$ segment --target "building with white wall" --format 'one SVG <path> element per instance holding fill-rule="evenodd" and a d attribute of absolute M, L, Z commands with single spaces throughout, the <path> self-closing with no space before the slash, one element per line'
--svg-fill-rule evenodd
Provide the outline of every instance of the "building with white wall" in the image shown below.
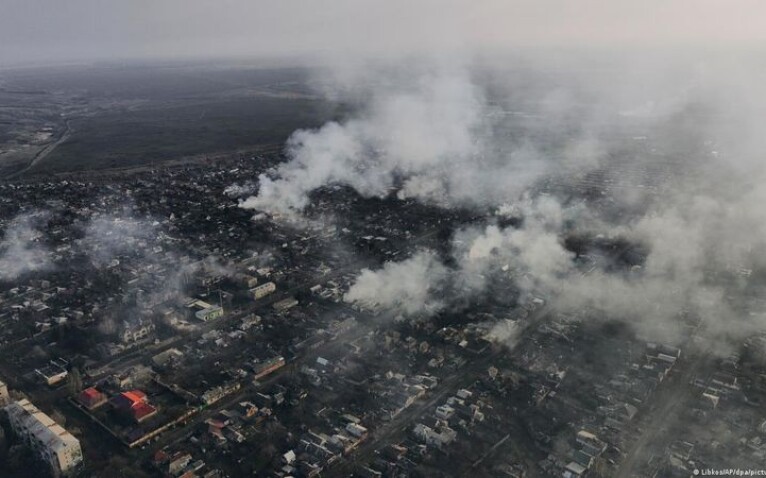
<path fill-rule="evenodd" d="M 66 476 L 80 466 L 83 461 L 83 456 L 79 441 L 72 435 L 25 398 L 5 407 L 11 427 L 16 434 L 37 453 L 40 458 L 49 464 L 54 477 Z"/>
<path fill-rule="evenodd" d="M 10 403 L 10 398 L 7 386 L 4 382 L 0 381 L 0 407 L 4 407 Z"/>

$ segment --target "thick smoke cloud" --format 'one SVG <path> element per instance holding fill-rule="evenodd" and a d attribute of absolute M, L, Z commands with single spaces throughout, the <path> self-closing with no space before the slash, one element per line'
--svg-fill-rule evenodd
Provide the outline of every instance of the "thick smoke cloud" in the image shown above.
<path fill-rule="evenodd" d="M 688 229 L 689 225 L 672 217 L 648 216 L 629 226 L 605 228 L 604 233 L 651 247 L 643 267 L 615 268 L 611 261 L 577 262 L 574 253 L 565 248 L 564 237 L 581 226 L 602 227 L 607 226 L 588 217 L 590 211 L 584 211 L 581 206 L 562 208 L 549 196 L 525 203 L 518 211 L 524 218 L 523 226 L 501 229 L 494 224 L 482 229 L 468 229 L 456 234 L 459 239 L 453 251 L 458 257 L 460 266 L 456 274 L 495 280 L 502 274 L 507 275 L 523 294 L 544 298 L 554 309 L 569 312 L 585 308 L 605 314 L 609 318 L 629 321 L 642 332 L 667 339 L 680 325 L 672 322 L 682 310 L 699 313 L 719 312 L 725 308 L 721 291 L 706 284 L 703 266 L 704 256 L 695 241 L 700 238 L 696 231 Z M 688 248 L 679 250 L 678 244 L 684 241 Z"/>
<path fill-rule="evenodd" d="M 311 191 L 334 183 L 348 184 L 363 196 L 411 198 L 448 208 L 458 206 L 522 218 L 519 226 L 504 227 L 494 218 L 454 233 L 450 260 L 442 264 L 435 254 L 421 252 L 410 259 L 361 274 L 346 298 L 356 303 L 375 299 L 378 290 L 394 290 L 394 297 L 405 296 L 397 271 L 417 265 L 419 285 L 403 306 L 396 300 L 381 300 L 380 305 L 417 314 L 435 313 L 444 308 L 426 306 L 481 294 L 497 278 L 510 279 L 523 295 L 544 297 L 552 308 L 564 311 L 589 310 L 591 315 L 626 321 L 644 334 L 669 341 L 690 316 L 701 319 L 705 329 L 717 337 L 741 337 L 763 326 L 761 315 L 746 311 L 766 273 L 766 208 L 765 142 L 756 126 L 765 123 L 764 71 L 744 52 L 733 61 L 712 55 L 689 58 L 680 55 L 623 63 L 604 55 L 602 63 L 556 62 L 538 58 L 528 64 L 538 75 L 530 82 L 495 65 L 491 87 L 476 78 L 476 69 L 464 62 L 412 69 L 412 76 L 402 75 L 403 65 L 375 78 L 342 71 L 336 85 L 358 108 L 349 120 L 330 123 L 317 130 L 296 132 L 288 146 L 288 161 L 261 179 L 258 194 L 241 203 L 246 208 L 295 215 L 308 205 Z M 577 257 L 566 245 L 566 239 L 576 234 L 637 246 L 647 255 L 635 268 L 605 256 Z M 582 185 L 575 205 L 569 193 L 539 194 L 550 183 Z M 517 333 L 504 325 L 496 333 L 513 340 Z"/>
<path fill-rule="evenodd" d="M 572 269 L 573 254 L 563 247 L 560 236 L 567 216 L 573 217 L 579 212 L 579 208 L 563 209 L 559 203 L 550 197 L 545 196 L 535 200 L 526 198 L 514 208 L 512 213 L 524 217 L 523 227 L 502 229 L 495 224 L 489 225 L 482 229 L 473 228 L 459 231 L 456 235 L 452 252 L 456 257 L 461 276 L 460 281 L 471 286 L 468 290 L 481 290 L 485 285 L 483 280 L 499 274 L 510 274 L 523 292 L 530 293 L 537 290 L 541 292 L 547 291 L 557 281 Z M 477 284 L 477 277 L 482 279 Z"/>
<path fill-rule="evenodd" d="M 543 121 L 528 121 L 522 134 L 513 135 L 508 132 L 508 117 L 516 113 L 488 100 L 485 89 L 470 72 L 470 67 L 460 60 L 424 59 L 421 65 L 410 67 L 408 63 L 369 66 L 376 76 L 347 67 L 333 77 L 326 94 L 355 102 L 358 110 L 344 122 L 330 122 L 318 129 L 296 131 L 289 140 L 286 149 L 288 160 L 269 173 L 259 176 L 259 193 L 240 203 L 244 208 L 288 215 L 298 214 L 308 205 L 310 192 L 331 184 L 347 184 L 364 197 L 384 197 L 395 192 L 399 199 L 411 198 L 446 207 L 487 207 L 513 201 L 539 179 L 554 172 L 559 174 L 598 166 L 603 153 L 592 131 L 579 131 L 574 134 L 563 125 L 557 131 L 555 124 L 570 120 L 573 111 L 560 112 L 567 100 L 545 93 L 527 116 L 544 115 Z M 545 146 L 534 139 L 549 136 L 555 140 Z"/>
<path fill-rule="evenodd" d="M 673 182 L 673 191 L 659 195 L 647 212 L 626 222 L 607 223 L 583 203 L 565 206 L 551 196 L 526 197 L 512 206 L 500 206 L 497 214 L 522 218 L 521 226 L 504 228 L 494 224 L 460 230 L 454 236 L 452 254 L 456 266 L 439 275 L 438 280 L 423 279 L 431 293 L 423 302 L 435 297 L 460 298 L 443 291 L 460 291 L 464 297 L 480 293 L 501 276 L 509 277 L 522 293 L 545 298 L 552 308 L 570 312 L 585 308 L 610 319 L 624 320 L 645 336 L 658 340 L 673 341 L 687 324 L 685 318 L 698 317 L 711 337 L 736 339 L 763 329 L 762 315 L 744 312 L 739 302 L 757 289 L 756 285 L 766 270 L 762 257 L 766 249 L 762 200 L 766 191 L 762 168 L 753 165 L 748 171 L 753 176 L 747 180 L 732 172 L 743 167 L 739 159 L 731 158 L 729 162 L 717 162 L 717 176 L 704 176 L 702 185 L 697 175 L 692 185 L 683 180 Z M 619 267 L 607 260 L 583 264 L 564 245 L 566 235 L 583 231 L 600 234 L 603 240 L 619 239 L 644 246 L 648 253 L 642 265 L 631 268 Z M 491 327 L 490 338 L 513 345 L 518 336 L 518 325 L 501 321 Z M 382 273 L 373 279 L 368 270 L 365 280 L 384 288 L 387 277 Z M 724 188 L 715 180 L 728 177 Z M 723 341 L 717 344 L 723 352 L 727 350 Z M 706 164 L 690 165 L 692 171 Z M 738 188 L 737 193 L 730 189 L 733 183 Z M 394 268 L 396 264 L 388 264 L 383 269 Z M 736 151 L 744 157 L 749 151 Z"/>
<path fill-rule="evenodd" d="M 315 86 L 330 99 L 351 105 L 353 111 L 343 121 L 332 121 L 317 129 L 295 131 L 286 144 L 287 161 L 259 178 L 258 193 L 241 202 L 243 208 L 295 216 L 308 205 L 310 192 L 331 184 L 348 185 L 364 197 L 383 197 L 392 194 L 446 207 L 493 207 L 514 201 L 544 177 L 578 175 L 602 166 L 623 146 L 614 142 L 627 118 L 637 124 L 664 121 L 693 101 L 689 92 L 697 84 L 697 72 L 672 72 L 673 80 L 668 80 L 666 72 L 679 58 L 672 55 L 649 60 L 637 54 L 599 77 L 570 57 L 564 61 L 557 54 L 536 57 L 525 55 L 472 58 L 462 55 L 440 55 L 372 61 L 355 59 L 337 60 L 324 69 L 317 69 Z M 591 68 L 598 68 L 601 57 L 581 53 L 579 58 Z M 663 72 L 654 76 L 638 72 L 644 68 Z M 245 192 L 239 185 L 233 185 L 226 193 Z M 656 97 L 645 88 L 661 90 L 661 97 Z M 519 63 L 518 69 L 505 67 L 505 62 Z"/>
<path fill-rule="evenodd" d="M 289 140 L 287 150 L 290 161 L 277 168 L 272 177 L 261 175 L 259 194 L 242 203 L 243 207 L 283 213 L 299 211 L 307 205 L 309 192 L 328 184 L 341 183 L 351 186 L 364 196 L 384 197 L 401 177 L 404 182 L 399 192 L 401 197 L 414 197 L 435 201 L 444 201 L 453 195 L 470 194 L 463 174 L 470 162 L 480 169 L 482 148 L 479 136 L 488 134 L 484 120 L 486 104 L 479 91 L 462 72 L 441 72 L 419 78 L 416 82 L 374 92 L 374 96 L 357 117 L 342 123 L 332 122 L 317 130 L 297 131 Z"/>

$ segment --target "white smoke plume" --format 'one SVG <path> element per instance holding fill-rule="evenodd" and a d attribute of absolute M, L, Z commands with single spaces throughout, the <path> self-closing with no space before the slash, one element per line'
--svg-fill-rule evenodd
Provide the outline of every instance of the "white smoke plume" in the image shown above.
<path fill-rule="evenodd" d="M 393 297 L 403 297 L 408 311 L 419 311 L 453 293 L 480 294 L 495 277 L 510 278 L 522 293 L 543 294 L 549 303 L 560 309 L 593 308 L 660 336 L 679 325 L 678 316 L 687 313 L 701 317 L 710 329 L 743 335 L 761 325 L 733 305 L 757 280 L 766 274 L 766 236 L 764 142 L 756 127 L 764 122 L 763 73 L 714 58 L 706 58 L 707 66 L 680 69 L 667 67 L 671 62 L 647 60 L 605 75 L 571 63 L 558 69 L 540 60 L 538 73 L 552 67 L 553 86 L 525 87 L 516 92 L 511 84 L 495 90 L 493 96 L 464 68 L 416 69 L 409 80 L 400 73 L 368 81 L 367 89 L 353 78 L 345 84 L 360 108 L 348 121 L 330 123 L 317 130 L 295 132 L 288 145 L 288 161 L 261 178 L 258 194 L 241 203 L 243 207 L 294 215 L 308 205 L 310 192 L 327 184 L 347 184 L 364 196 L 397 196 L 445 206 L 478 206 L 480 210 L 500 207 L 500 212 L 523 218 L 521 226 L 505 228 L 490 222 L 455 232 L 451 266 L 442 265 L 434 254 L 421 252 L 412 259 L 361 274 L 346 298 L 351 301 L 375 301 L 378 290 L 393 291 Z M 584 267 L 564 245 L 568 234 L 586 231 L 607 241 L 618 239 L 640 244 L 648 252 L 644 264 L 631 270 L 602 257 Z M 530 192 L 551 178 L 566 185 L 581 183 L 580 191 L 590 198 L 572 208 L 565 192 L 556 199 Z M 427 267 L 420 263 L 420 284 L 410 296 L 403 293 L 397 270 L 417 265 L 425 253 Z M 503 130 L 502 116 L 523 118 L 524 130 Z M 604 168 L 603 182 L 585 176 L 595 168 Z M 385 299 L 379 304 L 401 309 L 397 300 Z M 551 80 L 541 73 L 534 80 Z"/>
<path fill-rule="evenodd" d="M 429 314 L 439 310 L 444 304 L 439 294 L 439 289 L 448 275 L 447 269 L 431 251 L 421 251 L 404 261 L 387 263 L 379 270 L 364 269 L 345 295 L 343 300 L 369 308 L 378 308 L 411 316 L 424 313 Z"/>
<path fill-rule="evenodd" d="M 251 195 L 257 191 L 257 186 L 253 183 L 248 181 L 243 184 L 234 184 L 227 186 L 224 190 L 225 195 L 231 198 L 239 198 L 246 197 Z"/>
<path fill-rule="evenodd" d="M 84 236 L 77 241 L 79 247 L 96 267 L 101 267 L 105 266 L 122 254 L 128 254 L 140 249 L 137 245 L 146 243 L 156 236 L 155 226 L 148 221 L 137 219 L 129 215 L 115 215 L 108 214 L 96 216 L 90 219 L 84 228 Z"/>
<path fill-rule="evenodd" d="M 384 64 L 352 62 L 336 69 L 320 88 L 329 99 L 350 104 L 353 108 L 346 120 L 329 122 L 318 129 L 295 131 L 286 144 L 287 161 L 259 177 L 258 193 L 239 203 L 244 208 L 295 216 L 308 205 L 310 192 L 331 184 L 346 184 L 365 197 L 385 197 L 395 192 L 400 199 L 414 199 L 446 207 L 494 207 L 515 200 L 539 180 L 553 174 L 564 177 L 585 172 L 609 162 L 609 153 L 623 145 L 610 143 L 617 132 L 616 121 L 626 117 L 620 113 L 652 100 L 629 80 L 634 70 L 622 64 L 611 73 L 623 81 L 617 86 L 572 65 L 560 74 L 568 75 L 562 85 L 542 73 L 551 66 L 540 58 L 509 72 L 503 62 L 519 61 L 515 58 L 472 60 L 439 55 L 410 61 L 399 59 Z M 694 77 L 684 76 L 677 85 L 657 80 L 674 106 L 666 110 L 676 113 L 678 103 L 690 101 Z M 597 104 L 588 103 L 598 94 L 601 98 Z M 228 191 L 242 192 L 237 184 Z M 654 87 L 650 77 L 641 79 Z M 551 58 L 553 65 L 561 59 Z"/>
<path fill-rule="evenodd" d="M 501 213 L 523 218 L 523 225 L 517 229 L 512 227 L 501 229 L 496 223 L 480 228 L 474 227 L 457 231 L 453 243 L 453 254 L 458 265 L 456 277 L 465 292 L 472 293 L 482 290 L 493 276 L 504 274 L 512 277 L 523 292 L 546 291 L 560 278 L 569 273 L 573 266 L 572 261 L 574 255 L 563 247 L 561 235 L 565 222 L 579 218 L 583 220 L 586 215 L 580 205 L 564 208 L 553 197 L 545 196 L 534 199 L 525 196 L 522 201 L 513 207 L 505 205 L 500 208 Z"/>
<path fill-rule="evenodd" d="M 498 119 L 496 107 L 489 104 L 482 88 L 477 85 L 464 67 L 438 67 L 414 70 L 415 79 L 402 79 L 400 70 L 383 71 L 384 79 L 374 85 L 355 116 L 344 122 L 331 122 L 316 130 L 301 130 L 294 133 L 287 143 L 288 161 L 270 173 L 261 175 L 259 193 L 240 203 L 245 208 L 287 214 L 299 213 L 309 202 L 309 194 L 315 189 L 332 184 L 348 184 L 364 197 L 385 197 L 395 189 L 400 199 L 412 198 L 444 206 L 467 205 L 477 206 L 490 205 L 514 199 L 549 167 L 549 161 L 530 143 L 510 145 L 498 137 L 494 128 Z"/>
<path fill-rule="evenodd" d="M 515 345 L 520 337 L 524 327 L 512 320 L 504 319 L 493 324 L 483 338 L 492 342 L 503 344 L 511 348 Z"/>
<path fill-rule="evenodd" d="M 9 222 L 4 229 L 2 241 L 0 241 L 0 280 L 14 280 L 26 273 L 47 270 L 53 266 L 51 252 L 42 242 L 43 236 L 37 224 L 47 218 L 47 214 L 40 212 L 26 214 L 18 215 Z"/>
<path fill-rule="evenodd" d="M 525 199 L 518 209 L 526 213 L 524 228 L 502 230 L 494 224 L 482 229 L 461 230 L 456 236 L 454 251 L 457 267 L 451 268 L 442 263 L 433 251 L 420 251 L 402 262 L 388 262 L 379 270 L 363 270 L 345 296 L 345 301 L 377 306 L 382 309 L 409 314 L 432 314 L 440 311 L 450 300 L 454 300 L 453 291 L 458 290 L 467 295 L 477 294 L 486 286 L 485 281 L 498 274 L 513 274 L 527 292 L 542 288 L 553 287 L 556 281 L 573 270 L 572 261 L 573 255 L 561 245 L 558 234 L 567 215 L 572 215 L 578 208 L 563 209 L 555 200 L 545 197 L 538 200 Z"/>

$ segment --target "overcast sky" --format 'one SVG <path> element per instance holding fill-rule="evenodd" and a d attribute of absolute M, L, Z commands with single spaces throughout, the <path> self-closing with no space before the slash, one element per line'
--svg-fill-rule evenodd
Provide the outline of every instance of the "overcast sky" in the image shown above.
<path fill-rule="evenodd" d="M 529 46 L 585 46 L 589 47 L 652 46 L 699 46 L 758 45 L 766 40 L 766 0 L 324 0 L 0 0 L 0 65 L 33 62 L 58 62 L 99 59 L 245 56 L 327 53 L 372 54 L 399 54 L 403 52 L 515 48 Z"/>

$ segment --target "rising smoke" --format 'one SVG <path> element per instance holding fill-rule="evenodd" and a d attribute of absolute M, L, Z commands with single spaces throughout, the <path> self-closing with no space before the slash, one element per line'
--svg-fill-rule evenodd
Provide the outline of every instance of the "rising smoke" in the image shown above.
<path fill-rule="evenodd" d="M 139 245 L 144 245 L 157 236 L 156 226 L 149 222 L 135 218 L 130 214 L 115 215 L 111 214 L 105 214 L 91 217 L 83 227 L 84 235 L 77 243 L 77 247 L 84 252 L 92 264 L 98 268 L 105 267 L 122 255 L 136 250 L 140 250 Z"/>
<path fill-rule="evenodd" d="M 291 215 L 299 214 L 309 203 L 311 191 L 332 184 L 347 184 L 363 196 L 410 198 L 447 208 L 464 207 L 519 216 L 521 225 L 503 228 L 490 213 L 486 222 L 454 232 L 450 265 L 441 262 L 435 253 L 421 251 L 407 260 L 362 272 L 345 297 L 349 302 L 376 302 L 407 313 L 438 312 L 458 292 L 477 295 L 498 277 L 509 277 L 521 292 L 545 297 L 554 308 L 568 310 L 589 307 L 613 319 L 624 319 L 643 332 L 667 338 L 680 324 L 678 316 L 695 314 L 715 333 L 741 335 L 763 324 L 738 310 L 734 298 L 751 294 L 755 278 L 764 276 L 766 175 L 762 158 L 765 144 L 752 126 L 762 123 L 764 95 L 755 78 L 763 78 L 763 71 L 726 68 L 729 63 L 711 57 L 684 70 L 656 60 L 593 69 L 569 63 L 563 68 L 537 59 L 532 67 L 534 82 L 496 67 L 491 83 L 480 78 L 473 67 L 418 69 L 411 79 L 397 71 L 386 79 L 353 85 L 354 100 L 362 104 L 349 120 L 294 133 L 287 146 L 288 161 L 259 179 L 258 194 L 241 203 L 242 207 Z M 604 258 L 587 264 L 565 245 L 567 236 L 585 233 L 607 241 L 619 238 L 648 251 L 642 263 L 631 268 Z M 540 194 L 552 183 L 588 185 L 588 172 L 599 172 L 606 190 L 574 203 L 567 193 Z M 545 71 L 553 69 L 557 80 L 549 84 Z M 373 85 L 364 100 L 365 84 Z M 521 87 L 529 97 L 514 90 Z"/>
<path fill-rule="evenodd" d="M 489 102 L 484 92 L 465 68 L 437 66 L 416 72 L 415 78 L 402 78 L 401 71 L 384 69 L 382 74 L 392 76 L 397 80 L 377 84 L 367 93 L 368 99 L 351 119 L 343 122 L 330 122 L 316 130 L 299 130 L 288 141 L 286 150 L 289 160 L 270 173 L 261 175 L 259 193 L 240 203 L 244 208 L 284 214 L 298 214 L 309 202 L 309 193 L 329 184 L 348 184 L 364 197 L 386 197 L 394 190 L 400 199 L 414 198 L 424 202 L 445 206 L 487 206 L 515 199 L 536 180 L 551 170 L 554 165 L 534 143 L 524 138 L 510 138 L 497 129 L 505 117 L 500 107 Z M 578 166 L 587 143 L 578 138 L 564 142 L 558 147 L 577 153 L 567 155 L 569 169 Z"/>
<path fill-rule="evenodd" d="M 6 225 L 0 247 L 0 280 L 7 281 L 14 280 L 25 273 L 48 270 L 53 267 L 51 252 L 43 242 L 43 235 L 40 229 L 41 225 L 49 216 L 41 211 L 18 215 Z"/>
<path fill-rule="evenodd" d="M 371 307 L 377 307 L 409 315 L 430 314 L 439 311 L 445 304 L 438 296 L 439 288 L 443 286 L 448 276 L 447 268 L 437 259 L 435 254 L 429 251 L 422 251 L 403 261 L 386 263 L 380 270 L 364 269 L 345 295 L 343 300 Z"/>

